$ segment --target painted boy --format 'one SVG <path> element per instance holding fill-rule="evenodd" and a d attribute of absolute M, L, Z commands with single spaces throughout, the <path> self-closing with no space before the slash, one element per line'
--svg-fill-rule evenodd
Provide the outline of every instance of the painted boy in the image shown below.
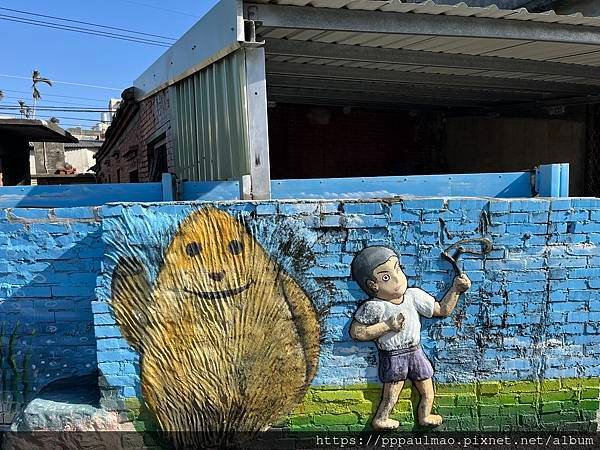
<path fill-rule="evenodd" d="M 353 339 L 361 341 L 375 340 L 379 351 L 379 377 L 383 384 L 382 398 L 372 422 L 372 427 L 376 430 L 392 430 L 398 428 L 400 424 L 389 416 L 397 401 L 406 379 L 410 379 L 421 395 L 418 411 L 418 421 L 423 426 L 439 426 L 442 422 L 442 416 L 431 414 L 434 397 L 434 392 L 432 380 L 433 368 L 420 346 L 420 317 L 448 317 L 454 309 L 461 294 L 470 288 L 471 282 L 465 274 L 455 278 L 451 287 L 439 303 L 431 295 L 418 288 L 408 288 L 406 277 L 401 268 L 398 254 L 386 247 L 374 246 L 365 248 L 356 255 L 351 266 L 353 276 L 359 285 L 371 298 L 362 304 L 355 313 L 350 329 L 350 334 Z"/>

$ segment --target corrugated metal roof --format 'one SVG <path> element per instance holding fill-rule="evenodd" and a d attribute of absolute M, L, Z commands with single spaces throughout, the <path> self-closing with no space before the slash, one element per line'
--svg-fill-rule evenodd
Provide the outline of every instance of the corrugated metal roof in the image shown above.
<path fill-rule="evenodd" d="M 425 52 L 494 56 L 511 58 L 559 62 L 592 66 L 600 66 L 600 46 L 594 44 L 559 42 L 548 42 L 541 40 L 460 36 L 442 36 L 407 34 L 397 34 L 338 30 L 300 29 L 281 27 L 269 27 L 268 23 L 260 27 L 258 33 L 261 38 L 280 39 L 375 47 L 427 51 Z M 463 3 L 452 5 L 439 5 L 430 0 L 420 3 L 403 3 L 398 0 L 387 1 L 377 0 L 255 0 L 251 3 L 260 4 L 310 7 L 328 9 L 339 9 L 393 12 L 397 13 L 454 16 L 508 20 L 527 21 L 591 27 L 600 27 L 600 17 L 585 17 L 580 13 L 568 15 L 558 15 L 553 11 L 541 13 L 530 13 L 524 8 L 516 10 L 502 10 L 494 5 L 486 7 L 470 7 Z"/>
<path fill-rule="evenodd" d="M 343 98 L 342 93 L 355 94 L 348 83 L 354 80 L 357 91 L 366 94 L 377 86 L 367 83 L 371 79 L 384 83 L 409 103 L 417 101 L 419 96 L 400 91 L 416 85 L 433 89 L 442 85 L 444 91 L 437 91 L 441 100 L 446 92 L 450 103 L 461 104 L 465 86 L 473 86 L 469 97 L 473 100 L 503 102 L 501 93 L 505 91 L 507 102 L 511 96 L 521 95 L 523 102 L 567 98 L 597 96 L 600 81 L 600 35 L 600 17 L 585 17 L 581 14 L 559 15 L 554 12 L 532 13 L 525 9 L 505 10 L 496 6 L 470 7 L 464 3 L 443 5 L 430 0 L 420 3 L 404 3 L 398 0 L 249 0 L 245 5 L 254 5 L 258 22 L 257 37 L 266 40 L 267 72 L 273 100 L 303 100 L 303 96 L 323 101 Z M 491 31 L 495 24 L 508 26 L 495 27 L 495 36 Z M 426 15 L 438 16 L 424 21 Z M 524 27 L 522 22 L 531 22 L 531 26 Z M 436 24 L 445 24 L 443 31 Z M 340 10 L 340 14 L 332 14 L 333 10 Z M 295 7 L 303 7 L 300 13 Z"/>
<path fill-rule="evenodd" d="M 102 141 L 96 140 L 86 140 L 80 139 L 78 143 L 66 143 L 65 145 L 65 149 L 73 149 L 94 148 L 100 148 L 104 142 L 102 139 Z"/>
<path fill-rule="evenodd" d="M 430 0 L 420 3 L 404 3 L 398 0 L 274 0 L 253 0 L 251 3 L 296 6 L 304 6 L 321 8 L 375 11 L 384 11 L 406 13 L 437 15 L 448 15 L 513 20 L 528 21 L 600 27 L 600 17 L 587 17 L 580 13 L 565 15 L 560 15 L 551 10 L 546 12 L 538 13 L 533 13 L 524 8 L 513 10 L 501 9 L 495 5 L 484 7 L 472 7 L 463 2 L 453 5 L 438 4 L 434 1 Z"/>

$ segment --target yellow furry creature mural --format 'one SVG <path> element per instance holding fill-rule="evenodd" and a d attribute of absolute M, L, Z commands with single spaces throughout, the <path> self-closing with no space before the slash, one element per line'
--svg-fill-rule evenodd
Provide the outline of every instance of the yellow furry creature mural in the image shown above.
<path fill-rule="evenodd" d="M 112 284 L 112 307 L 123 336 L 140 354 L 140 382 L 145 401 L 163 431 L 191 431 L 202 437 L 203 442 L 218 442 L 231 432 L 247 432 L 251 434 L 265 429 L 281 420 L 301 401 L 316 372 L 318 362 L 320 331 L 316 312 L 309 298 L 299 286 L 266 252 L 241 223 L 227 213 L 214 208 L 204 208 L 190 214 L 181 224 L 165 253 L 163 262 L 154 285 L 148 281 L 145 269 L 133 258 L 121 258 L 115 269 Z"/>

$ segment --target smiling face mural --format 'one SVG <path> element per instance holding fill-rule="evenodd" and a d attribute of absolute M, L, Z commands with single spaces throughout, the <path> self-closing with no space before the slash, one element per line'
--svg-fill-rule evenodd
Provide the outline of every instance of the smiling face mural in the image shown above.
<path fill-rule="evenodd" d="M 202 443 L 217 442 L 230 431 L 256 432 L 267 428 L 288 414 L 302 399 L 316 372 L 319 352 L 319 325 L 313 304 L 295 281 L 272 260 L 241 223 L 225 212 L 212 208 L 205 208 L 191 214 L 181 224 L 166 251 L 162 266 L 154 283 L 149 282 L 146 269 L 135 259 L 121 258 L 112 276 L 112 306 L 123 335 L 140 354 L 141 387 L 146 402 L 164 431 L 203 431 Z"/>

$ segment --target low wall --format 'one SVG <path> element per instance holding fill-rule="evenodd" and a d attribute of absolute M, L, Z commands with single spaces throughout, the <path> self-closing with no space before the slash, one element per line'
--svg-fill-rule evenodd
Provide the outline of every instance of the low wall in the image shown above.
<path fill-rule="evenodd" d="M 319 369 L 306 398 L 284 423 L 296 430 L 363 430 L 374 413 L 380 394 L 374 344 L 354 342 L 347 333 L 352 314 L 366 296 L 350 277 L 350 264 L 356 252 L 368 245 L 387 245 L 400 253 L 410 286 L 417 286 L 441 299 L 453 277 L 449 264 L 439 257 L 442 250 L 462 238 L 486 237 L 493 241 L 495 250 L 484 258 L 465 254 L 462 266 L 474 284 L 448 319 L 423 320 L 422 346 L 434 365 L 437 394 L 434 408 L 445 417 L 444 430 L 530 430 L 534 429 L 595 430 L 600 398 L 600 300 L 600 199 L 549 199 L 398 198 L 374 201 L 327 201 L 136 204 L 103 206 L 103 240 L 107 247 L 93 309 L 104 407 L 125 411 L 140 429 L 151 426 L 144 411 L 140 382 L 138 354 L 128 346 L 111 314 L 111 277 L 119 256 L 135 256 L 154 281 L 162 266 L 161 258 L 181 220 L 200 207 L 216 206 L 243 221 L 261 246 L 300 284 L 323 316 Z M 406 388 L 394 412 L 405 431 L 414 428 L 417 395 Z"/>
<path fill-rule="evenodd" d="M 14 209 L 0 209 L 0 423 L 10 423 L 17 412 L 47 384 L 57 379 L 92 373 L 97 370 L 94 331 L 91 304 L 103 253 L 100 219 L 96 208 Z"/>

